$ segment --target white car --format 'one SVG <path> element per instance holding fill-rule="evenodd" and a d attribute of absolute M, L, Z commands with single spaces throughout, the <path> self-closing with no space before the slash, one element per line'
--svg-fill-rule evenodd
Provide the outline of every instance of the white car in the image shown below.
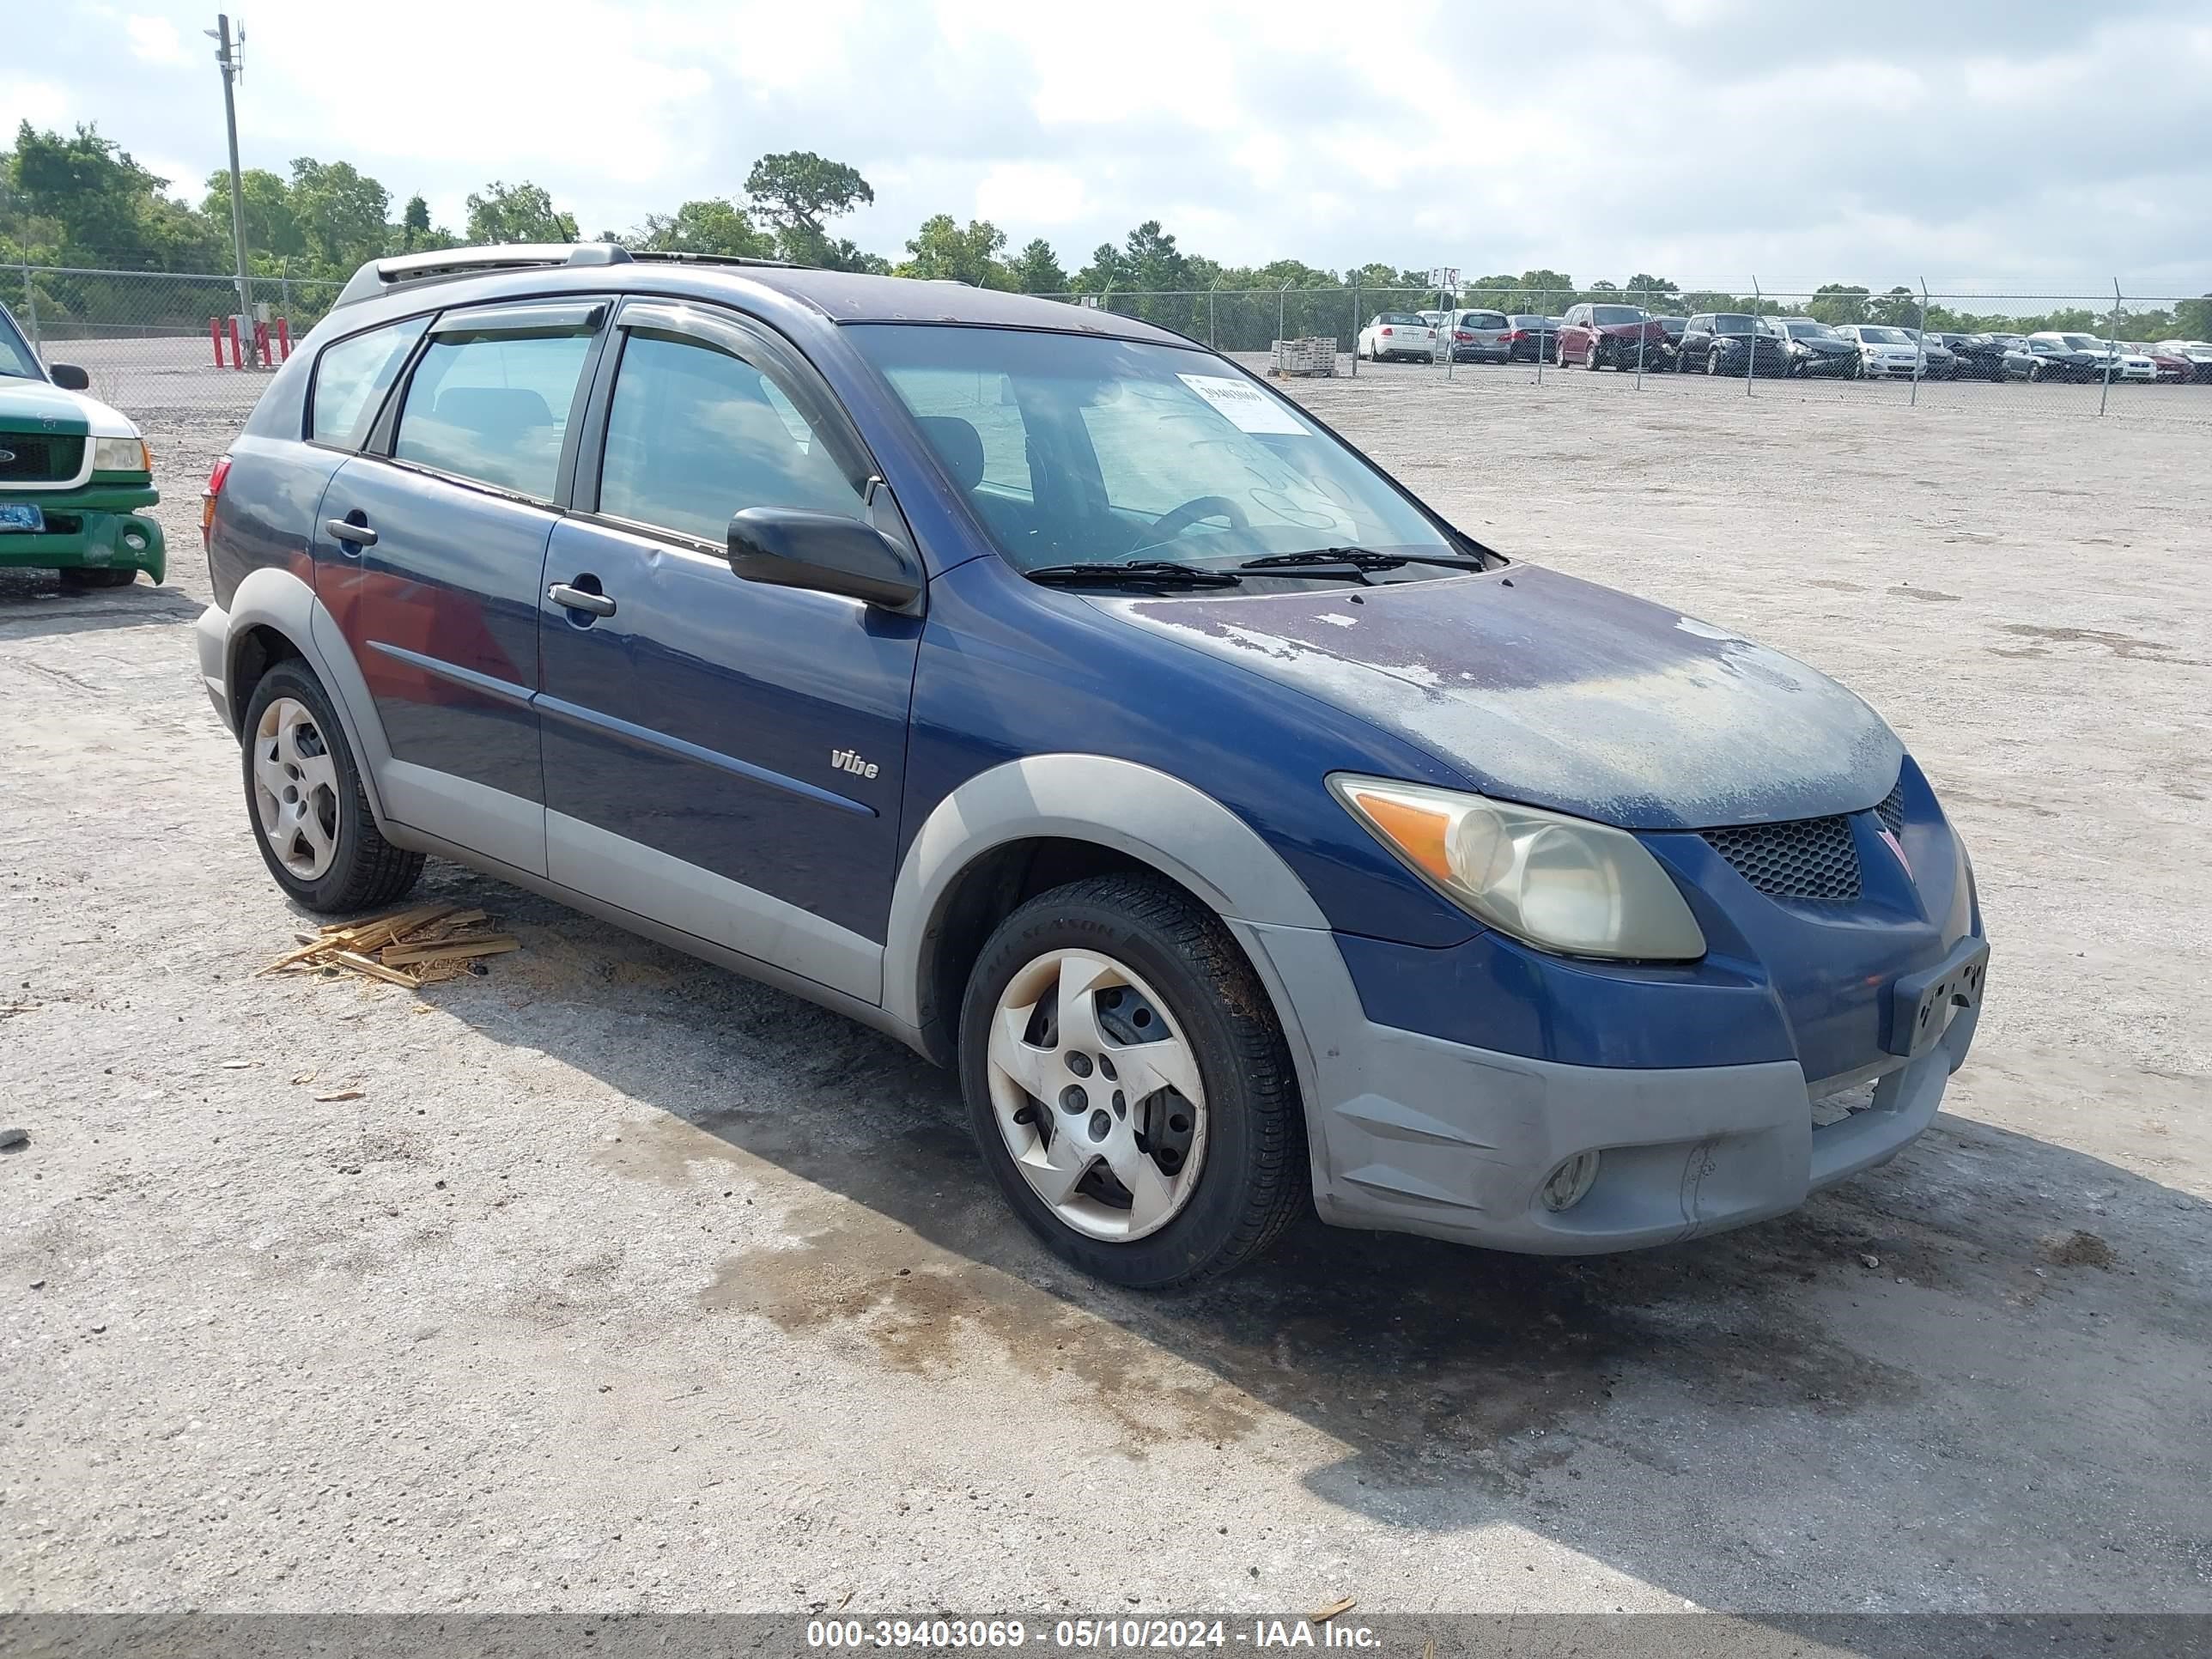
<path fill-rule="evenodd" d="M 1485 361 L 1504 362 L 1511 356 L 1512 321 L 1504 313 L 1486 309 L 1462 309 L 1443 313 L 1443 320 L 1438 326 L 1440 349 L 1448 349 L 1454 362 Z"/>
<path fill-rule="evenodd" d="M 1925 373 L 1921 350 L 1912 336 L 1901 327 L 1881 325 L 1843 325 L 1836 331 L 1857 346 L 1860 356 L 1856 379 L 1912 378 L 1917 372 Z"/>
<path fill-rule="evenodd" d="M 1437 329 L 1416 313 L 1395 311 L 1379 313 L 1358 334 L 1355 355 L 1376 362 L 1405 358 L 1434 363 L 1437 347 Z"/>
<path fill-rule="evenodd" d="M 2087 353 L 2097 361 L 2096 377 L 2105 376 L 2105 359 L 2111 359 L 2110 379 L 2116 380 L 2155 382 L 2157 375 L 2156 364 L 2148 355 L 2130 351 L 2100 337 L 2083 332 L 2043 331 L 2030 337 L 2056 341 L 2070 349 Z"/>

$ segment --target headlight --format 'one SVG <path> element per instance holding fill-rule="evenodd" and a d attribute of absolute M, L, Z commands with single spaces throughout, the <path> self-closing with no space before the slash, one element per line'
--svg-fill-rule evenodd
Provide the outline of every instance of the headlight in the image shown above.
<path fill-rule="evenodd" d="M 142 439 L 103 437 L 95 440 L 94 469 L 100 471 L 151 474 L 150 453 Z"/>
<path fill-rule="evenodd" d="M 1550 811 L 1427 786 L 1338 775 L 1328 780 L 1333 793 L 1374 836 L 1418 873 L 1479 920 L 1538 948 L 1569 956 L 1637 960 L 1691 960 L 1704 955 L 1706 943 L 1680 892 L 1651 854 L 1626 831 Z"/>

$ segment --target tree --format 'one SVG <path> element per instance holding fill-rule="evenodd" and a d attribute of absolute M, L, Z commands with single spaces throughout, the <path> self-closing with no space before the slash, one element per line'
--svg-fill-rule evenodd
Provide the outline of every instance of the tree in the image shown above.
<path fill-rule="evenodd" d="M 1680 298 L 1678 286 L 1670 280 L 1638 271 L 1624 285 L 1626 291 L 1648 307 L 1668 306 Z"/>
<path fill-rule="evenodd" d="M 1872 299 L 1868 304 L 1869 321 L 1895 326 L 1917 327 L 1922 325 L 1923 297 L 1911 289 L 1900 285 L 1893 287 L 1887 294 Z"/>
<path fill-rule="evenodd" d="M 60 264 L 185 270 L 219 270 L 228 240 L 228 203 L 221 228 L 208 216 L 169 200 L 161 193 L 169 181 L 153 174 L 92 125 L 79 126 L 71 137 L 36 130 L 23 121 L 5 164 L 7 191 L 14 209 L 10 239 L 24 252 L 33 247 Z"/>
<path fill-rule="evenodd" d="M 1121 251 L 1110 243 L 1102 243 L 1092 252 L 1090 264 L 1078 272 L 1072 281 L 1073 291 L 1089 294 L 1103 294 L 1113 289 L 1127 288 L 1133 285 L 1126 276 Z"/>
<path fill-rule="evenodd" d="M 549 191 L 527 181 L 511 186 L 495 180 L 480 193 L 472 193 L 465 199 L 468 213 L 467 238 L 471 244 L 497 244 L 537 242 L 574 242 L 580 236 L 574 216 L 555 210 Z"/>
<path fill-rule="evenodd" d="M 289 204 L 309 258 L 326 273 L 348 272 L 385 252 L 389 240 L 387 220 L 391 192 L 377 180 L 361 173 L 349 162 L 324 163 L 308 156 L 293 161 Z"/>
<path fill-rule="evenodd" d="M 301 233 L 287 180 L 274 172 L 256 168 L 243 170 L 240 179 L 245 234 L 249 252 L 280 260 L 300 259 L 307 253 L 307 245 Z M 231 210 L 229 174 L 226 170 L 210 173 L 200 211 L 212 222 L 228 227 Z"/>
<path fill-rule="evenodd" d="M 409 198 L 404 210 L 401 228 L 403 250 L 412 252 L 426 244 L 431 230 L 431 221 L 428 202 L 420 193 Z"/>
<path fill-rule="evenodd" d="M 1052 246 L 1043 239 L 1036 238 L 1027 244 L 1012 263 L 1010 275 L 1014 290 L 1027 294 L 1056 295 L 1069 291 L 1069 278 L 1060 264 Z"/>
<path fill-rule="evenodd" d="M 747 177 L 744 188 L 759 216 L 775 228 L 782 257 L 798 263 L 848 269 L 873 256 L 862 255 L 851 243 L 831 239 L 823 222 L 875 200 L 872 189 L 855 168 L 805 151 L 767 154 L 755 162 Z"/>
<path fill-rule="evenodd" d="M 774 237 L 755 224 L 748 212 L 726 198 L 706 198 L 685 202 L 672 215 L 647 215 L 642 227 L 628 239 L 632 245 L 645 250 L 758 258 L 772 258 L 776 252 Z"/>
<path fill-rule="evenodd" d="M 2212 339 L 2212 293 L 2202 297 L 2182 301 L 2175 308 L 2175 325 L 2179 337 L 2201 340 Z"/>
<path fill-rule="evenodd" d="M 1829 283 L 1820 286 L 1808 303 L 1806 314 L 1830 325 L 1860 325 L 1869 320 L 1868 308 L 1869 291 L 1864 286 Z"/>
<path fill-rule="evenodd" d="M 1012 272 L 996 258 L 1007 241 L 1005 233 L 988 221 L 971 221 L 963 230 L 950 215 L 938 214 L 925 221 L 914 238 L 906 244 L 910 258 L 897 267 L 896 274 L 905 276 L 958 281 L 977 288 L 1006 288 L 1012 285 Z"/>

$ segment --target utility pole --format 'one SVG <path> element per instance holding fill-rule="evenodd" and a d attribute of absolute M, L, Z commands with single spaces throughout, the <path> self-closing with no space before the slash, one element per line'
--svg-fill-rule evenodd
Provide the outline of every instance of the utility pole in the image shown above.
<path fill-rule="evenodd" d="M 248 354 L 257 356 L 249 271 L 243 219 L 242 186 L 234 108 L 234 82 L 242 69 L 236 49 L 243 46 L 244 33 L 242 25 L 234 43 L 229 16 L 219 14 L 216 30 L 204 32 L 219 41 L 217 61 L 222 70 L 228 149 L 230 188 L 238 307 L 241 319 L 240 341 Z"/>

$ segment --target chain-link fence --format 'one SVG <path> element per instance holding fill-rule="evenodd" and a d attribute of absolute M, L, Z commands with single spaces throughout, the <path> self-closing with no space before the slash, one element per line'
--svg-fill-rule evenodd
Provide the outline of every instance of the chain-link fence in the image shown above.
<path fill-rule="evenodd" d="M 1641 387 L 1649 377 L 1690 374 L 1739 384 L 1746 395 L 1848 398 L 1869 404 L 2154 415 L 2212 422 L 2212 300 L 2179 296 L 1967 295 L 1832 287 L 1808 292 L 1767 292 L 1751 283 L 1743 290 L 1308 289 L 1055 294 L 1043 296 L 1159 324 L 1235 355 L 1267 355 L 1277 340 L 1334 339 L 1340 376 L 1416 367 L 1455 378 L 1471 370 L 1518 369 L 1483 378 L 1503 389 L 1561 373 L 1616 371 Z"/>
<path fill-rule="evenodd" d="M 236 420 L 252 408 L 268 375 L 335 301 L 343 284 L 330 281 L 258 276 L 248 279 L 248 305 L 241 310 L 238 281 L 232 276 L 17 265 L 0 268 L 0 296 L 46 363 L 76 363 L 91 375 L 94 394 L 142 420 L 197 415 Z"/>
<path fill-rule="evenodd" d="M 1152 321 L 1231 353 L 1262 358 L 1276 341 L 1334 341 L 1338 375 L 1431 371 L 1504 391 L 1563 373 L 1607 371 L 1638 387 L 1686 374 L 1739 385 L 1745 394 L 2003 410 L 2011 408 L 2212 419 L 2212 299 L 2102 295 L 1954 295 L 1830 287 L 1811 292 L 1767 292 L 1753 284 L 1656 291 L 1331 287 L 1059 294 L 1042 296 Z M 270 370 L 332 305 L 342 285 L 333 281 L 253 276 L 243 310 L 234 276 L 17 266 L 0 268 L 0 295 L 47 362 L 74 362 L 89 372 L 97 394 L 142 419 L 195 415 L 235 421 L 252 407 Z"/>

